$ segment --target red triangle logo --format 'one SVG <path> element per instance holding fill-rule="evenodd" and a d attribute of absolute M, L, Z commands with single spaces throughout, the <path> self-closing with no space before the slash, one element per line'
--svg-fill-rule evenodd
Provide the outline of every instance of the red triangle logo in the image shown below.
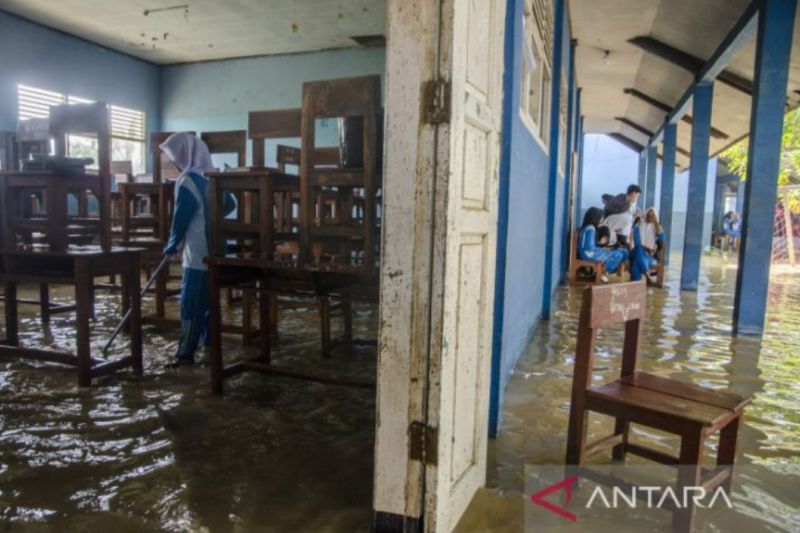
<path fill-rule="evenodd" d="M 572 485 L 577 483 L 577 476 L 573 475 L 561 481 L 551 485 L 535 493 L 531 497 L 531 501 L 536 504 L 568 520 L 575 522 L 578 520 L 578 517 L 564 508 L 544 500 L 544 498 L 555 492 L 559 491 L 563 488 L 566 492 L 566 505 L 568 505 L 571 499 L 573 490 Z"/>

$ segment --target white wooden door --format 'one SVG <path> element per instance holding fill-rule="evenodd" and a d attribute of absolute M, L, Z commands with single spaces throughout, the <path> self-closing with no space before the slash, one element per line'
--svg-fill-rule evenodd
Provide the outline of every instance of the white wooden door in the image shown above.
<path fill-rule="evenodd" d="M 431 356 L 428 396 L 428 425 L 438 429 L 436 465 L 426 469 L 426 529 L 433 531 L 451 531 L 475 493 L 485 482 L 487 444 L 497 221 L 497 202 L 502 104 L 503 49 L 505 14 L 505 0 L 456 0 L 445 5 L 445 28 L 451 25 L 452 30 L 442 32 L 443 57 L 447 61 L 452 91 L 449 131 L 439 139 L 449 150 L 438 172 L 447 177 L 447 213 L 444 255 L 444 280 L 440 347 Z"/>
<path fill-rule="evenodd" d="M 454 528 L 472 498 L 485 482 L 497 220 L 497 200 L 501 121 L 505 0 L 389 0 L 387 13 L 386 136 L 383 189 L 384 211 L 381 259 L 381 317 L 380 321 L 374 500 L 377 530 L 394 530 L 421 522 L 429 532 L 449 532 Z"/>

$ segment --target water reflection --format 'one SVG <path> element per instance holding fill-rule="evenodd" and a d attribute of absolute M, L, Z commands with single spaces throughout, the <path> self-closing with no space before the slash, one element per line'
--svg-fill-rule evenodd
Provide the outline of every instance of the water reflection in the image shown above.
<path fill-rule="evenodd" d="M 643 331 L 641 370 L 714 388 L 727 388 L 753 398 L 740 433 L 740 465 L 748 465 L 738 481 L 741 509 L 731 518 L 707 525 L 705 530 L 724 531 L 732 524 L 754 530 L 798 531 L 799 518 L 797 496 L 800 492 L 798 477 L 777 474 L 766 466 L 800 463 L 800 381 L 797 377 L 800 360 L 800 272 L 781 267 L 776 268 L 771 279 L 767 328 L 763 339 L 731 336 L 731 321 L 736 269 L 732 259 L 706 255 L 697 293 L 679 291 L 679 256 L 672 261 L 665 289 L 648 289 L 648 316 Z M 521 532 L 527 499 L 525 492 L 525 465 L 562 464 L 564 459 L 570 393 L 581 288 L 561 287 L 552 321 L 541 323 L 517 365 L 506 392 L 501 435 L 490 446 L 488 485 L 473 501 L 458 530 L 464 532 L 482 531 Z M 611 328 L 598 336 L 594 379 L 601 383 L 617 376 L 623 329 Z M 634 426 L 631 438 L 674 454 L 678 443 L 675 437 L 653 430 Z M 593 415 L 589 419 L 590 437 L 611 433 L 612 424 L 609 418 Z M 715 438 L 707 443 L 706 457 L 714 457 Z M 605 462 L 609 459 L 601 454 L 594 461 Z M 563 530 L 575 531 L 574 523 Z M 634 456 L 628 461 L 644 461 Z"/>
<path fill-rule="evenodd" d="M 176 347 L 178 334 L 145 327 L 145 376 L 139 379 L 127 372 L 103 379 L 98 387 L 78 390 L 74 370 L 30 361 L 0 360 L 0 522 L 13 530 L 47 525 L 48 530 L 111 531 L 367 531 L 371 518 L 374 392 L 250 374 L 232 379 L 224 399 L 211 395 L 209 369 L 205 366 L 164 371 Z M 319 357 L 317 312 L 312 308 L 283 312 L 276 356 L 277 363 L 320 368 L 363 378 L 375 375 L 375 348 L 359 346 L 350 351 L 339 349 L 328 362 Z M 74 339 L 74 316 L 57 314 L 48 328 L 40 325 L 35 308 L 21 307 L 20 336 L 22 343 L 72 350 Z M 97 300 L 97 319 L 93 324 L 93 348 L 99 352 L 118 319 L 119 295 L 101 291 Z M 375 310 L 370 306 L 355 306 L 354 333 L 359 339 L 375 339 Z M 237 337 L 224 339 L 226 353 L 237 355 L 240 349 Z M 128 349 L 125 337 L 120 337 L 111 356 L 122 355 Z M 54 302 L 70 301 L 70 290 L 55 290 Z M 224 319 L 236 322 L 241 313 L 233 310 Z M 341 324 L 334 318 L 333 335 L 341 334 Z M 169 310 L 177 316 L 174 302 Z"/>

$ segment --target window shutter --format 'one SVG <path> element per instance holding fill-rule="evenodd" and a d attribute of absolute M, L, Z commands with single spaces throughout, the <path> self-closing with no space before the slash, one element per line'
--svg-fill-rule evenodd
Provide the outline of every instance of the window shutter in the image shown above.
<path fill-rule="evenodd" d="M 33 118 L 49 118 L 49 110 L 50 106 L 65 104 L 66 100 L 65 96 L 59 93 L 22 85 L 18 85 L 18 114 L 19 120 L 27 120 Z"/>
<path fill-rule="evenodd" d="M 145 141 L 145 116 L 144 112 L 111 105 L 109 106 L 111 126 L 111 136 L 115 138 L 119 138 L 137 141 Z"/>

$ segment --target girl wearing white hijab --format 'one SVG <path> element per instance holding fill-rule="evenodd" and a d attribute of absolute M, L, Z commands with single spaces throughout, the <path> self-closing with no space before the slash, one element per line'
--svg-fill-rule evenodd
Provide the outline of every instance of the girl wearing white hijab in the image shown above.
<path fill-rule="evenodd" d="M 174 212 L 169 240 L 164 249 L 165 254 L 174 256 L 182 245 L 183 276 L 180 295 L 181 309 L 181 336 L 174 366 L 194 363 L 194 355 L 201 335 L 207 336 L 208 313 L 207 266 L 203 260 L 208 254 L 208 216 L 209 210 L 207 189 L 208 181 L 203 174 L 213 168 L 208 148 L 202 140 L 191 134 L 182 132 L 173 134 L 159 147 L 181 173 L 176 183 Z"/>

